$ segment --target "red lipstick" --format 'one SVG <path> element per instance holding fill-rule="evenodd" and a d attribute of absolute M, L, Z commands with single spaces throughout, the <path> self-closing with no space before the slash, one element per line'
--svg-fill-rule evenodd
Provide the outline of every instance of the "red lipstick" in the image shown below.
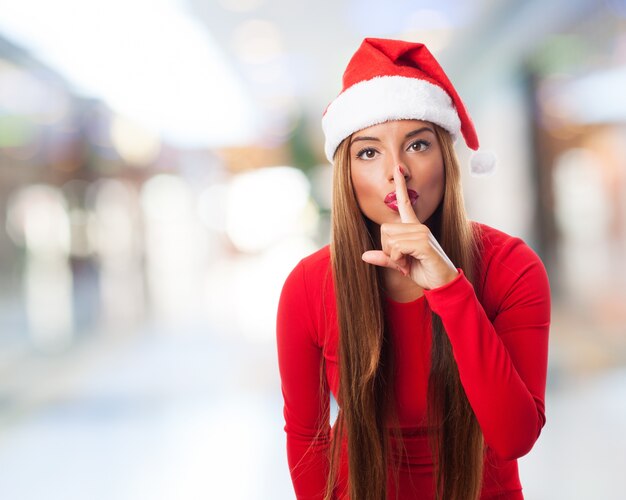
<path fill-rule="evenodd" d="M 397 204 L 397 200 L 396 191 L 391 192 L 385 197 L 384 202 L 389 208 L 397 212 L 398 210 Z M 416 201 L 419 196 L 417 192 L 411 189 L 407 189 L 408 195 L 412 205 L 415 205 Z"/>

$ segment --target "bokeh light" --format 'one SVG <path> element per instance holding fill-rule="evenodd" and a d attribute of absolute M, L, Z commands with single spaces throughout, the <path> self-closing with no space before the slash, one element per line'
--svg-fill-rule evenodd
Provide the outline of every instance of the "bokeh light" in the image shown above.
<path fill-rule="evenodd" d="M 310 188 L 309 182 L 302 172 L 292 167 L 271 167 L 238 175 L 231 184 L 228 201 L 227 233 L 234 245 L 242 251 L 252 253 L 264 249 L 297 230 L 304 234 L 309 234 L 314 230 L 317 219 L 309 198 Z"/>

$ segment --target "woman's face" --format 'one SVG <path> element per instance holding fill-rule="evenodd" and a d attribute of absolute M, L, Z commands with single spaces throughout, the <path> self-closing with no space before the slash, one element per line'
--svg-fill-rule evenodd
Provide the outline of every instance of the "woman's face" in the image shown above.
<path fill-rule="evenodd" d="M 442 152 L 432 123 L 415 120 L 397 120 L 375 125 L 361 130 L 353 134 L 350 145 L 351 171 L 351 178 L 358 204 L 363 214 L 373 222 L 377 224 L 401 222 L 395 201 L 395 185 L 393 175 L 394 168 L 401 164 L 404 171 L 409 196 L 413 204 L 413 208 L 421 223 L 426 223 L 441 202 L 443 196 L 445 180 Z"/>

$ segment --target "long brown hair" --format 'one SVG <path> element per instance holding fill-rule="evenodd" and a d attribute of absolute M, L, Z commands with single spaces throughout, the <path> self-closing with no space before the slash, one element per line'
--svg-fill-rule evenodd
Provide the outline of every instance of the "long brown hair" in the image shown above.
<path fill-rule="evenodd" d="M 385 500 L 387 493 L 388 455 L 389 447 L 388 422 L 397 423 L 393 391 L 393 359 L 391 355 L 390 339 L 385 326 L 381 268 L 363 262 L 361 256 L 364 251 L 374 249 L 379 245 L 357 203 L 351 180 L 348 136 L 339 146 L 334 159 L 331 240 L 331 258 L 336 300 L 339 331 L 339 356 L 340 376 L 338 400 L 339 409 L 330 450 L 330 468 L 325 499 L 330 500 L 337 485 L 342 440 L 347 439 L 349 497 L 354 500 Z M 439 316 L 432 312 L 432 340 L 431 367 L 428 384 L 428 425 L 431 430 L 429 440 L 435 468 L 433 487 L 438 500 L 473 500 L 478 498 L 482 485 L 483 451 L 482 433 L 462 387 L 449 340 Z M 440 127 L 434 126 L 442 152 L 445 175 L 444 198 L 432 217 L 431 230 L 450 259 L 461 268 L 472 283 L 477 273 L 477 243 L 479 239 L 465 213 L 458 163 L 450 135 Z M 392 425 L 392 434 L 397 438 L 400 431 Z"/>

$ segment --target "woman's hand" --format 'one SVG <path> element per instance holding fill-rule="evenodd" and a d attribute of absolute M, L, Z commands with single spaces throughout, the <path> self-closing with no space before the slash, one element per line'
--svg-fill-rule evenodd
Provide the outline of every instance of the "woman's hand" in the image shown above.
<path fill-rule="evenodd" d="M 412 279 L 419 286 L 427 290 L 440 287 L 452 281 L 458 274 L 457 269 L 442 249 L 428 227 L 420 222 L 412 207 L 407 191 L 406 183 L 400 165 L 394 171 L 394 178 L 397 202 L 401 223 L 385 223 L 380 226 L 382 250 L 366 251 L 362 256 L 363 260 L 371 264 L 395 269 Z"/>

